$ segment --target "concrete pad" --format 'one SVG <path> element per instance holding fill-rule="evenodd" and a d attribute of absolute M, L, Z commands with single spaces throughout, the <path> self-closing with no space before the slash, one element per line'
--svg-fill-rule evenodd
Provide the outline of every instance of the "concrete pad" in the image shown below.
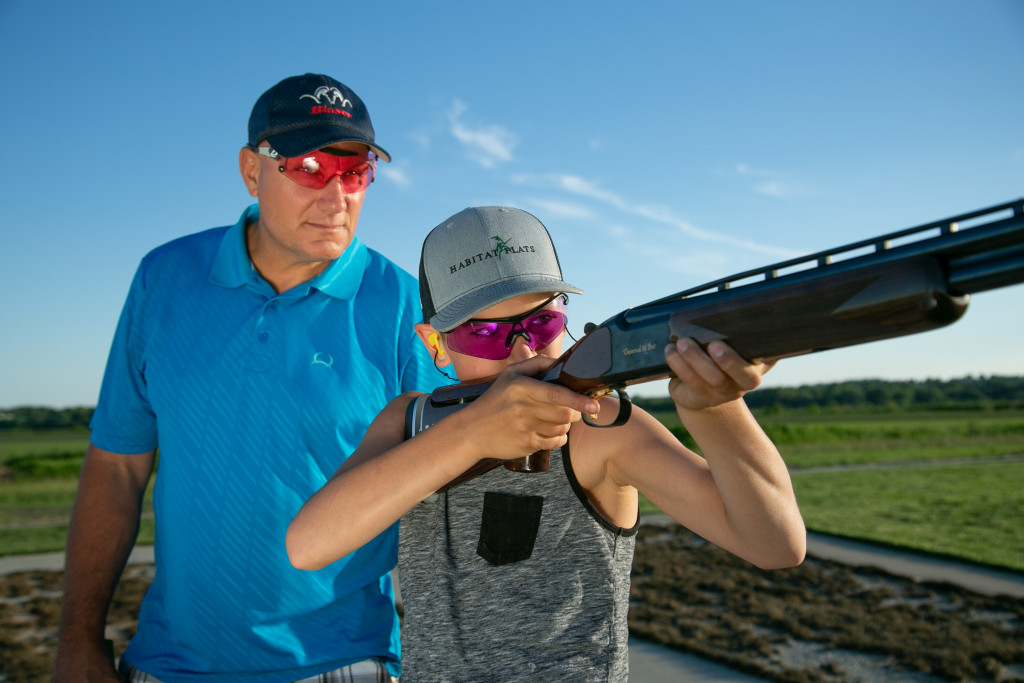
<path fill-rule="evenodd" d="M 689 683 L 753 683 L 764 679 L 736 671 L 715 663 L 653 643 L 632 638 L 629 640 L 630 683 L 664 683 L 672 681 L 685 681 Z"/>

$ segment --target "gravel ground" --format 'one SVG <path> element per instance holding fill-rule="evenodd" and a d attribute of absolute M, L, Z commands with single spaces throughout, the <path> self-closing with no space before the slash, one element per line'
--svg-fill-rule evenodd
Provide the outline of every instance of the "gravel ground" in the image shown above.
<path fill-rule="evenodd" d="M 913 581 L 873 568 L 852 566 L 811 558 L 798 568 L 763 572 L 707 543 L 677 525 L 643 525 L 640 530 L 634 562 L 630 627 L 634 636 L 704 657 L 768 680 L 791 682 L 880 681 L 919 683 L 938 681 L 1024 681 L 1024 597 L 982 595 L 947 583 Z M 4 653 L 0 679 L 3 683 L 49 681 L 61 596 L 62 573 L 54 570 L 32 570 L 0 575 L 0 652 Z M 129 564 L 120 583 L 108 621 L 107 635 L 120 653 L 133 633 L 140 600 L 152 577 L 152 563 Z"/>
<path fill-rule="evenodd" d="M 914 581 L 873 568 L 851 566 L 809 557 L 799 568 L 764 572 L 711 545 L 677 525 L 641 527 L 634 561 L 630 626 L 633 635 L 710 659 L 769 680 L 791 682 L 888 681 L 921 683 L 935 681 L 1024 681 L 1024 597 L 978 594 L 950 583 Z"/>

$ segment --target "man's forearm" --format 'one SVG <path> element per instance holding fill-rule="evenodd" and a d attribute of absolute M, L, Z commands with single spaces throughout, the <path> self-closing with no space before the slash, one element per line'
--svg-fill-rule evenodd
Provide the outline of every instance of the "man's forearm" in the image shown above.
<path fill-rule="evenodd" d="M 69 527 L 65 557 L 64 590 L 58 652 L 58 667 L 62 658 L 94 655 L 102 646 L 106 617 L 111 598 L 138 533 L 142 498 L 153 462 L 153 453 L 125 456 L 113 454 L 90 446 L 80 476 L 78 492 Z"/>

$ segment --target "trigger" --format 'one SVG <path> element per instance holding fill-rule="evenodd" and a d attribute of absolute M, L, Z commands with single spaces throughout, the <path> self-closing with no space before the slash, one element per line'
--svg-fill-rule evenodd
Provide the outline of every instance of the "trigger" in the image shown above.
<path fill-rule="evenodd" d="M 591 397 L 597 400 L 605 396 L 613 395 L 620 400 L 619 411 L 615 419 L 612 423 L 605 425 L 597 424 L 597 414 L 588 414 L 583 417 L 584 423 L 590 426 L 603 428 L 610 427 L 619 426 L 626 423 L 630 417 L 632 404 L 630 399 L 624 388 L 616 388 L 607 388 L 591 393 Z"/>
<path fill-rule="evenodd" d="M 589 394 L 592 399 L 599 400 L 604 397 L 612 394 L 614 390 L 611 388 L 604 388 L 604 389 L 593 392 Z M 590 419 L 590 421 L 595 423 L 598 418 L 598 413 L 586 414 Z"/>

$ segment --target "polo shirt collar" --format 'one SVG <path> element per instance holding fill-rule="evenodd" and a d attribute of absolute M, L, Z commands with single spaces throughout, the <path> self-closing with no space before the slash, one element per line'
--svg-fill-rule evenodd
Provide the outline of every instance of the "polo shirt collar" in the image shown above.
<path fill-rule="evenodd" d="M 213 261 L 210 273 L 211 282 L 226 287 L 235 287 L 244 286 L 247 282 L 252 270 L 252 265 L 248 255 L 245 236 L 245 225 L 258 219 L 258 205 L 254 204 L 245 209 L 238 221 L 225 232 Z"/>
<path fill-rule="evenodd" d="M 352 241 L 342 254 L 328 265 L 326 269 L 310 281 L 309 285 L 337 299 L 350 299 L 354 297 L 358 290 L 363 278 L 370 256 L 367 247 L 361 243 L 357 236 L 353 235 Z"/>
<path fill-rule="evenodd" d="M 258 205 L 254 204 L 245 209 L 238 221 L 225 232 L 213 261 L 210 273 L 210 281 L 223 287 L 237 287 L 246 285 L 253 271 L 253 266 L 248 254 L 245 235 L 245 225 L 257 221 L 259 216 Z M 340 257 L 331 262 L 325 270 L 303 285 L 305 293 L 311 286 L 337 299 L 349 299 L 353 297 L 361 284 L 364 272 L 369 260 L 369 250 L 353 235 L 353 240 Z"/>

